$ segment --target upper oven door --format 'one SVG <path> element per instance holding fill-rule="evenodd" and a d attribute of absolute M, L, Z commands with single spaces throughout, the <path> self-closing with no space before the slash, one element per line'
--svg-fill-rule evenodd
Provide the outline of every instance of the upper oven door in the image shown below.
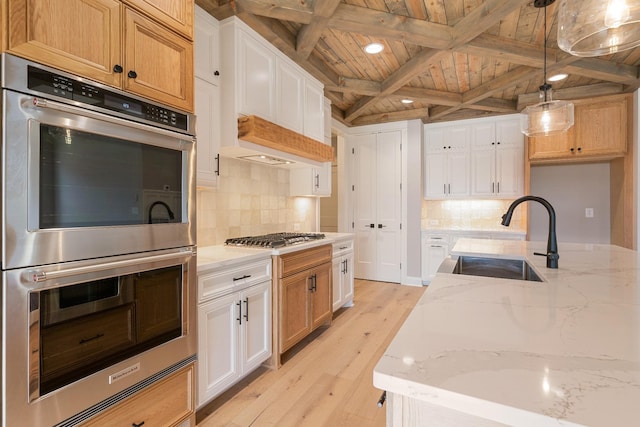
<path fill-rule="evenodd" d="M 195 183 L 194 176 L 195 154 L 193 137 L 52 101 L 3 89 L 2 202 L 2 268 L 7 269 L 195 245 Z"/>

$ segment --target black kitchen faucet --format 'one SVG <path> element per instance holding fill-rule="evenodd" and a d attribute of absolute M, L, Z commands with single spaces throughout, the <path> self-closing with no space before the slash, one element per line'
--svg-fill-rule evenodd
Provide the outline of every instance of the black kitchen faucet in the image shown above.
<path fill-rule="evenodd" d="M 549 228 L 546 254 L 534 252 L 534 255 L 547 256 L 546 267 L 557 269 L 559 256 L 557 247 L 556 228 L 556 219 L 555 212 L 551 204 L 546 200 L 537 196 L 523 196 L 523 197 L 516 199 L 509 207 L 506 213 L 502 216 L 502 220 L 501 224 L 505 226 L 509 226 L 514 209 L 521 203 L 525 201 L 535 201 L 540 203 L 547 209 L 549 216 Z"/>

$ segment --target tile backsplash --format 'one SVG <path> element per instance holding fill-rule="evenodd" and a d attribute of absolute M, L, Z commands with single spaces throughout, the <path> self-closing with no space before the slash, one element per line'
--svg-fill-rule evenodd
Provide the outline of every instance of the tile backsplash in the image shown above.
<path fill-rule="evenodd" d="M 197 241 L 199 247 L 221 244 L 228 238 L 285 231 L 315 231 L 316 223 L 316 202 L 315 198 L 297 197 L 289 197 L 289 170 L 272 167 L 246 161 L 222 157 L 217 189 L 197 188 Z"/>
<path fill-rule="evenodd" d="M 502 216 L 507 210 L 513 200 L 504 200 L 490 199 L 484 200 L 453 199 L 449 200 L 422 200 L 421 224 L 422 228 L 456 228 L 485 230 L 498 229 L 502 227 L 500 223 Z M 514 230 L 525 230 L 526 205 L 520 205 L 514 212 L 511 223 L 510 228 Z"/>

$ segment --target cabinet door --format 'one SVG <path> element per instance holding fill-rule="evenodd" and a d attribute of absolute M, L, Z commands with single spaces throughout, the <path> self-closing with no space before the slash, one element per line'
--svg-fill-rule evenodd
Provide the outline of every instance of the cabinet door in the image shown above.
<path fill-rule="evenodd" d="M 528 137 L 529 151 L 529 159 L 532 160 L 567 158 L 571 155 L 575 139 L 575 130 L 576 126 L 575 125 L 566 132 L 548 136 Z"/>
<path fill-rule="evenodd" d="M 473 148 L 471 154 L 471 194 L 474 196 L 492 196 L 497 192 L 496 187 L 496 151 L 495 146 L 490 145 L 489 148 Z"/>
<path fill-rule="evenodd" d="M 194 96 L 193 61 L 193 49 L 192 42 L 188 41 L 132 10 L 126 8 L 125 26 L 125 39 L 126 53 L 124 69 L 124 89 L 140 95 L 145 96 L 186 111 L 193 112 Z"/>
<path fill-rule="evenodd" d="M 194 45 L 195 55 L 195 76 L 215 85 L 219 85 L 220 73 L 220 43 L 219 26 L 217 20 L 210 15 L 200 7 L 196 6 L 195 31 Z M 196 89 L 196 98 L 197 96 L 197 87 Z"/>
<path fill-rule="evenodd" d="M 244 32 L 239 32 L 238 39 L 238 62 L 237 79 L 238 113 L 245 115 L 256 115 L 267 120 L 275 121 L 275 56 L 268 47 L 263 45 Z"/>
<path fill-rule="evenodd" d="M 217 187 L 217 183 L 219 162 L 218 158 L 220 147 L 220 119 L 220 89 L 221 88 L 197 77 L 195 79 L 195 112 L 198 118 L 196 122 L 197 130 L 197 186 Z"/>
<path fill-rule="evenodd" d="M 312 274 L 314 277 L 314 288 L 311 294 L 312 301 L 311 312 L 311 329 L 313 330 L 331 320 L 333 310 L 332 308 L 333 304 L 332 293 L 333 289 L 332 282 L 332 263 L 326 263 L 313 269 Z"/>
<path fill-rule="evenodd" d="M 446 196 L 448 180 L 447 175 L 447 163 L 446 165 L 447 155 L 444 153 L 434 153 L 427 153 L 425 161 L 425 169 L 424 174 L 425 178 L 425 198 L 430 199 L 440 199 Z"/>
<path fill-rule="evenodd" d="M 198 306 L 198 402 L 199 406 L 213 398 L 235 382 L 240 375 L 238 351 L 239 306 L 240 300 L 237 293 L 215 299 Z"/>
<path fill-rule="evenodd" d="M 8 0 L 9 27 L 8 36 L 8 47 L 9 51 L 23 57 L 113 86 L 120 87 L 122 74 L 112 72 L 114 65 L 121 64 L 122 53 L 121 48 L 121 3 L 115 0 L 69 0 L 62 2 L 58 0 Z"/>
<path fill-rule="evenodd" d="M 524 147 L 512 146 L 498 146 L 496 153 L 496 183 L 495 194 L 499 197 L 518 197 L 524 194 Z"/>
<path fill-rule="evenodd" d="M 444 260 L 448 255 L 449 252 L 448 245 L 441 243 L 437 243 L 427 242 L 426 249 L 426 268 L 427 272 L 426 276 L 428 280 L 432 279 L 435 275 L 439 267 Z"/>
<path fill-rule="evenodd" d="M 336 257 L 332 260 L 331 269 L 333 276 L 333 311 L 335 311 L 341 307 L 342 307 L 342 281 L 344 265 L 344 257 Z"/>
<path fill-rule="evenodd" d="M 470 194 L 469 187 L 470 157 L 469 152 L 460 150 L 462 151 L 448 152 L 446 163 L 448 180 L 447 189 L 447 195 L 457 197 L 467 196 Z"/>
<path fill-rule="evenodd" d="M 194 33 L 193 29 L 194 25 L 194 2 L 189 0 L 124 0 L 128 3 L 140 9 L 147 15 L 152 17 L 164 25 L 183 35 L 188 39 L 192 40 Z"/>
<path fill-rule="evenodd" d="M 277 57 L 276 64 L 276 123 L 286 128 L 302 134 L 304 127 L 304 93 L 305 87 L 304 76 L 300 71 L 296 69 L 297 65 L 291 64 L 283 59 Z"/>
<path fill-rule="evenodd" d="M 354 256 L 353 252 L 344 255 L 344 265 L 345 273 L 343 274 L 341 286 L 342 294 L 342 298 L 343 304 L 353 300 L 354 296 L 354 270 L 353 266 Z"/>
<path fill-rule="evenodd" d="M 621 100 L 611 100 L 576 106 L 575 135 L 575 155 L 603 155 L 616 154 L 623 155 L 627 150 L 627 141 L 626 98 Z"/>
<path fill-rule="evenodd" d="M 279 280 L 280 330 L 280 338 L 279 349 L 281 354 L 294 345 L 307 335 L 311 329 L 311 321 L 309 315 L 309 301 L 310 286 L 309 273 L 304 271 Z"/>
<path fill-rule="evenodd" d="M 325 127 L 324 114 L 324 95 L 322 85 L 308 79 L 305 79 L 304 108 L 304 135 L 319 141 L 324 142 Z"/>
<path fill-rule="evenodd" d="M 271 282 L 267 281 L 243 291 L 241 295 L 242 309 L 242 322 L 241 333 L 242 349 L 241 353 L 243 366 L 242 373 L 244 374 L 256 368 L 271 355 Z"/>

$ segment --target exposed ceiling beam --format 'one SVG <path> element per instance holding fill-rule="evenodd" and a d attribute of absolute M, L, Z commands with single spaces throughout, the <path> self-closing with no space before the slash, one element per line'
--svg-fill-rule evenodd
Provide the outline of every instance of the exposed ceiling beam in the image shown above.
<path fill-rule="evenodd" d="M 452 30 L 456 36 L 449 45 L 450 49 L 460 46 L 469 40 L 485 31 L 507 15 L 518 9 L 529 0 L 487 0 L 480 6 L 472 11 L 455 25 Z M 435 51 L 435 49 L 426 49 L 415 56 L 387 78 L 381 85 L 382 90 L 381 96 L 387 95 L 405 85 L 415 77 L 423 73 L 430 65 L 439 61 L 443 54 L 448 54 L 448 51 Z M 346 120 L 352 121 L 362 114 L 364 110 L 377 101 L 378 97 L 363 97 L 350 108 L 345 115 Z M 481 11 L 476 12 L 477 8 Z"/>
<path fill-rule="evenodd" d="M 313 14 L 313 18 L 311 22 L 301 28 L 297 36 L 297 40 L 296 49 L 298 54 L 301 58 L 305 58 L 310 55 L 328 24 L 330 18 L 342 0 L 324 0 L 314 2 Z"/>
<path fill-rule="evenodd" d="M 420 108 L 418 109 L 412 109 L 400 111 L 385 113 L 374 114 L 365 116 L 360 116 L 350 124 L 356 126 L 398 121 L 418 119 L 422 119 L 428 115 L 428 108 Z"/>
<path fill-rule="evenodd" d="M 592 85 L 554 90 L 553 93 L 553 99 L 562 100 L 569 100 L 587 98 L 624 93 L 627 91 L 623 85 L 614 83 L 601 83 Z M 533 93 L 529 94 L 523 94 L 518 96 L 517 107 L 519 111 L 523 109 L 527 106 L 541 102 L 540 100 L 539 93 Z"/>
<path fill-rule="evenodd" d="M 247 12 L 252 14 L 271 18 L 295 22 L 305 24 L 309 24 L 313 18 L 313 9 L 311 3 L 298 0 L 279 0 L 276 2 L 269 0 L 235 0 L 238 5 Z"/>

